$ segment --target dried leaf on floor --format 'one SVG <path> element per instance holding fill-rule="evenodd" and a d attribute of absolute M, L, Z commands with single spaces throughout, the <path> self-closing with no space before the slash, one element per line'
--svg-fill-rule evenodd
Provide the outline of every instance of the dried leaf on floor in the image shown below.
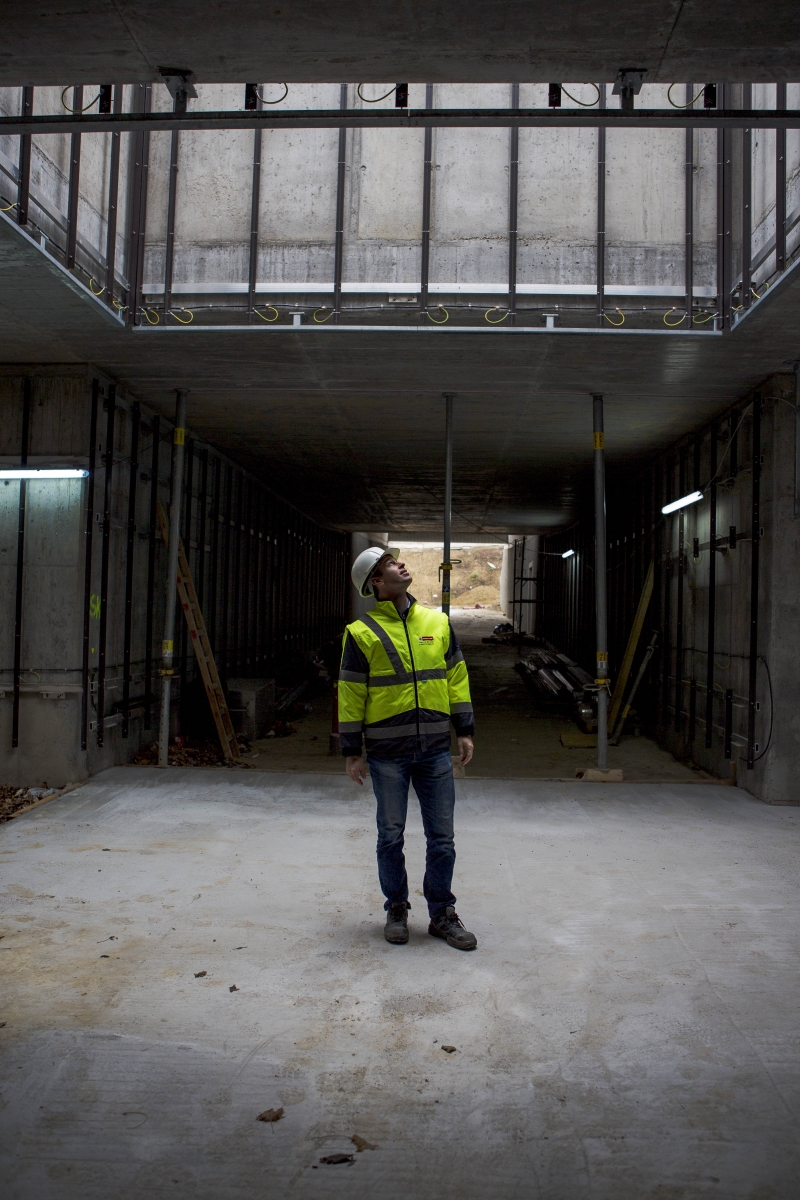
<path fill-rule="evenodd" d="M 257 1120 L 265 1123 L 276 1122 L 284 1117 L 284 1110 L 283 1106 L 278 1108 L 272 1108 L 265 1110 L 257 1116 Z"/>
<path fill-rule="evenodd" d="M 194 973 L 194 977 L 197 978 L 202 978 L 206 976 L 207 975 L 207 971 L 205 970 L 201 970 L 201 971 Z"/>
<path fill-rule="evenodd" d="M 346 1164 L 354 1162 L 354 1154 L 343 1154 L 339 1153 L 326 1156 L 320 1158 L 320 1163 L 331 1165 Z"/>
<path fill-rule="evenodd" d="M 442 1045 L 442 1050 L 449 1054 L 456 1052 L 457 1048 L 452 1045 Z"/>
<path fill-rule="evenodd" d="M 229 988 L 229 992 L 234 993 L 232 992 L 236 992 L 240 990 L 237 985 L 231 985 Z"/>
<path fill-rule="evenodd" d="M 355 1133 L 350 1139 L 359 1153 L 365 1150 L 375 1150 L 379 1147 L 366 1139 Z"/>

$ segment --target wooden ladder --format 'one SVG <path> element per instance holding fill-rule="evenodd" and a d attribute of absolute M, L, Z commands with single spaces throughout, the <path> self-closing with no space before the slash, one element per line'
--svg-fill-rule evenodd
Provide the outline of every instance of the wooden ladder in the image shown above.
<path fill-rule="evenodd" d="M 239 761 L 239 748 L 202 614 L 194 587 L 182 540 L 179 540 L 177 587 L 179 599 L 184 613 L 194 651 L 200 670 L 225 759 L 231 761 Z M 169 529 L 167 519 L 160 501 L 157 501 L 157 513 L 163 540 L 167 548 L 169 543 Z"/>

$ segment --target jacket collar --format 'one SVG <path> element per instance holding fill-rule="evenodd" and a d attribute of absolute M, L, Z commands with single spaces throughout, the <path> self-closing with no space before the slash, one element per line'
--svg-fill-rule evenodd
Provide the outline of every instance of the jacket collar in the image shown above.
<path fill-rule="evenodd" d="M 376 601 L 375 607 L 373 611 L 375 614 L 389 620 L 401 620 L 400 614 L 395 606 L 393 601 Z M 409 605 L 405 612 L 406 621 L 411 614 L 411 611 L 416 603 L 415 598 L 408 592 Z"/>

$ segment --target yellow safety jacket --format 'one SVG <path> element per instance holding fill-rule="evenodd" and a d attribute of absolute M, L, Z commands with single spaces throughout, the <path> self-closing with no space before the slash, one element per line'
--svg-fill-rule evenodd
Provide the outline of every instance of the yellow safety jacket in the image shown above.
<path fill-rule="evenodd" d="M 422 752 L 450 751 L 450 720 L 458 735 L 473 735 L 474 721 L 466 664 L 447 616 L 438 610 L 423 608 L 409 595 L 410 604 L 401 618 L 393 601 L 378 602 L 373 610 L 346 627 L 338 689 L 339 737 L 343 756 L 361 754 L 363 737 L 369 757 L 396 758 Z"/>

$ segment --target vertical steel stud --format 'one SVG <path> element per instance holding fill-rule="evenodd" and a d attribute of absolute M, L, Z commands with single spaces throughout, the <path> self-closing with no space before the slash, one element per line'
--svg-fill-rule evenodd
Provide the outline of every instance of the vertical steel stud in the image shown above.
<path fill-rule="evenodd" d="M 761 395 L 757 392 L 753 399 L 752 418 L 752 448 L 751 557 L 748 702 L 747 769 L 753 769 L 755 762 L 755 724 L 758 647 L 759 599 L 760 513 L 761 449 Z"/>
<path fill-rule="evenodd" d="M 102 748 L 104 744 L 104 723 L 108 614 L 108 592 L 110 557 L 110 546 L 116 403 L 116 386 L 112 383 L 108 388 L 106 403 L 107 411 L 105 446 L 103 458 L 105 470 L 100 592 L 100 604 L 98 644 L 98 681 L 96 717 L 97 721 L 96 735 L 97 747 Z"/>
<path fill-rule="evenodd" d="M 133 589 L 136 536 L 136 510 L 138 467 L 138 450 L 140 415 L 140 407 L 138 402 L 133 402 L 130 412 L 130 450 L 127 527 L 123 658 L 123 687 L 122 698 L 123 718 L 121 736 L 127 739 L 129 732 L 131 668 L 131 654 L 133 607 Z"/>
<path fill-rule="evenodd" d="M 603 394 L 593 394 L 594 466 L 595 546 L 596 651 L 597 719 L 598 765 L 599 770 L 608 770 L 608 649 L 607 614 L 606 526 L 604 412 Z"/>
<path fill-rule="evenodd" d="M 17 555 L 16 564 L 13 686 L 12 728 L 12 748 L 17 748 L 19 744 L 19 725 L 22 639 L 24 585 L 24 554 L 27 487 L 27 480 L 21 479 L 19 483 Z M 26 467 L 28 457 L 31 401 L 32 397 L 32 379 L 27 375 L 23 381 L 22 412 L 22 429 L 20 459 L 20 467 Z"/>
<path fill-rule="evenodd" d="M 92 554 L 94 523 L 94 504 L 98 415 L 100 388 L 99 379 L 93 378 L 92 385 L 89 437 L 89 474 L 87 478 L 84 544 L 84 612 L 82 658 L 81 749 L 86 751 L 88 743 L 88 727 L 90 699 L 90 672 L 89 668 L 92 609 Z"/>
<path fill-rule="evenodd" d="M 149 516 L 148 563 L 147 578 L 145 642 L 145 683 L 146 691 L 144 728 L 150 731 L 152 719 L 153 691 L 153 637 L 156 549 L 161 536 L 157 519 L 157 509 L 159 478 L 160 419 L 157 415 L 152 418 L 152 435 Z"/>
<path fill-rule="evenodd" d="M 162 696 L 159 729 L 159 767 L 168 768 L 171 686 L 173 670 L 175 617 L 177 596 L 177 585 L 185 438 L 186 410 L 186 392 L 178 390 L 176 400 L 176 419 L 173 437 L 173 454 L 171 500 L 169 518 L 169 537 L 164 628 L 164 636 L 162 644 Z"/>

